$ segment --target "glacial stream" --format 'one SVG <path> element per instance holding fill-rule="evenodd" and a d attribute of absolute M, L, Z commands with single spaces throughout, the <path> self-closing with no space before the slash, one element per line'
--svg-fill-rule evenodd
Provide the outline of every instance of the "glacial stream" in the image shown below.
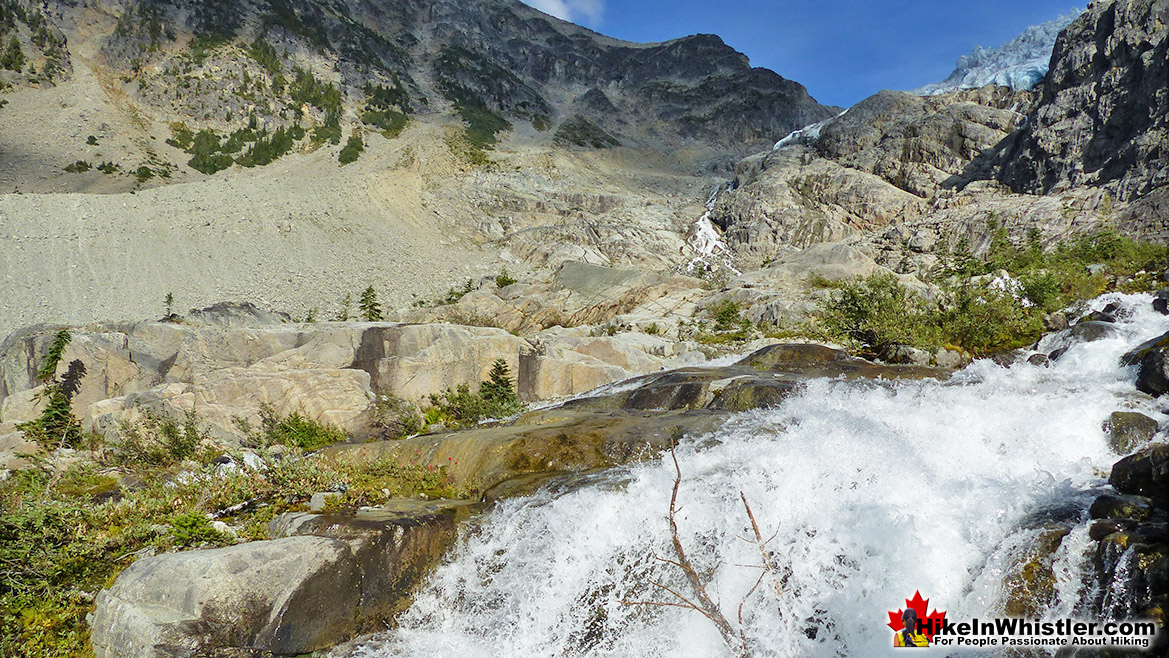
<path fill-rule="evenodd" d="M 760 558 L 739 493 L 746 495 L 782 574 L 782 599 L 766 577 L 742 607 L 744 631 L 756 656 L 874 656 L 892 653 L 888 616 L 918 591 L 952 619 L 994 616 L 1004 603 L 1003 576 L 1020 550 L 1037 537 L 1044 518 L 1069 513 L 1080 521 L 1056 554 L 1057 602 L 1046 614 L 1055 619 L 1069 614 L 1090 585 L 1086 510 L 1119 457 L 1110 452 L 1102 425 L 1112 411 L 1130 409 L 1161 417 L 1161 406 L 1134 391 L 1135 369 L 1118 367 L 1119 355 L 1169 328 L 1169 319 L 1152 311 L 1149 295 L 1109 295 L 1094 302 L 1096 309 L 1113 300 L 1125 305 L 1117 337 L 1074 345 L 1050 368 L 1022 363 L 1006 368 L 980 360 L 944 383 L 931 380 L 895 384 L 821 379 L 809 381 L 805 391 L 775 408 L 736 414 L 715 434 L 685 437 L 675 453 L 682 470 L 678 520 L 680 538 L 701 571 L 717 567 L 707 588 L 734 624 L 740 603 L 759 577 Z M 504 502 L 473 525 L 406 612 L 398 629 L 364 639 L 353 654 L 363 658 L 401 656 L 601 656 L 619 658 L 731 656 L 714 625 L 695 610 L 633 603 L 676 601 L 652 581 L 689 593 L 680 569 L 653 556 L 674 559 L 666 515 L 676 472 L 669 456 Z"/>

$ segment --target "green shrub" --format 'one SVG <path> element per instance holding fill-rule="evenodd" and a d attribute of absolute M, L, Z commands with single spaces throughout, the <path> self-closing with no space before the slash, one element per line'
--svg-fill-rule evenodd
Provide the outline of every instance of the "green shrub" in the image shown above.
<path fill-rule="evenodd" d="M 56 333 L 37 372 L 37 379 L 44 383 L 44 388 L 37 394 L 38 401 L 45 401 L 45 407 L 36 419 L 16 425 L 17 429 L 23 432 L 26 438 L 47 450 L 60 446 L 67 447 L 78 447 L 82 443 L 83 437 L 80 425 L 72 410 L 72 399 L 80 389 L 81 382 L 86 373 L 86 366 L 79 360 L 71 361 L 65 373 L 58 379 L 56 372 L 72 337 L 66 328 Z"/>
<path fill-rule="evenodd" d="M 340 152 L 339 157 L 339 162 L 343 165 L 356 161 L 364 149 L 364 144 L 361 135 L 355 131 Z"/>
<path fill-rule="evenodd" d="M 519 400 L 510 377 L 510 371 L 505 360 L 500 359 L 494 362 L 488 380 L 481 382 L 478 393 L 471 393 L 469 385 L 463 384 L 439 394 L 431 394 L 429 398 L 432 408 L 426 412 L 426 423 L 442 422 L 461 427 L 471 426 L 486 418 L 501 418 L 513 415 L 522 411 L 523 407 Z"/>
<path fill-rule="evenodd" d="M 496 276 L 495 281 L 497 287 L 502 288 L 517 283 L 517 279 L 510 276 L 506 268 L 504 268 L 499 275 Z"/>
<path fill-rule="evenodd" d="M 877 356 L 887 357 L 896 346 L 905 345 L 931 350 L 947 345 L 959 347 L 975 354 L 985 354 L 998 350 L 1019 347 L 1037 340 L 1043 329 L 1043 311 L 1037 307 L 1027 307 L 1023 300 L 985 284 L 978 285 L 967 283 L 951 288 L 943 300 L 931 303 L 903 286 L 890 274 L 876 274 L 865 279 L 843 283 L 834 297 L 820 304 L 820 321 L 830 336 L 862 346 Z"/>
<path fill-rule="evenodd" d="M 399 82 L 395 79 L 395 84 L 389 87 L 382 85 L 367 84 L 365 88 L 366 98 L 365 108 L 360 114 L 362 121 L 367 124 L 375 126 L 380 129 L 387 139 L 391 139 L 399 135 L 406 126 L 409 119 L 408 115 L 411 110 L 408 94 L 404 90 Z"/>
<path fill-rule="evenodd" d="M 896 345 L 933 346 L 939 344 L 939 338 L 923 307 L 923 300 L 901 285 L 893 274 L 878 274 L 859 281 L 847 282 L 841 286 L 830 302 L 822 303 L 820 319 L 829 331 L 856 343 L 870 347 L 878 354 L 883 354 Z"/>
<path fill-rule="evenodd" d="M 248 50 L 248 54 L 272 76 L 276 76 L 282 72 L 282 65 L 281 60 L 275 49 L 271 44 L 261 37 L 256 39 Z"/>
<path fill-rule="evenodd" d="M 296 412 L 282 418 L 277 413 L 271 404 L 263 403 L 259 411 L 261 426 L 258 431 L 252 429 L 244 419 L 236 418 L 236 425 L 244 433 L 246 442 L 255 447 L 265 447 L 275 445 L 281 445 L 298 448 L 305 451 L 314 451 L 327 446 L 348 440 L 348 436 L 345 431 L 327 423 L 314 420 Z"/>
<path fill-rule="evenodd" d="M 449 289 L 446 298 L 444 299 L 444 303 L 449 304 L 457 303 L 463 296 L 471 292 L 474 288 L 474 284 L 473 280 L 469 278 L 465 283 L 462 289 L 457 289 L 453 287 Z"/>
<path fill-rule="evenodd" d="M 379 434 L 381 439 L 402 439 L 420 433 L 422 429 L 423 418 L 416 406 L 392 396 L 383 396 L 375 405 L 372 420 L 375 427 L 379 428 Z"/>
<path fill-rule="evenodd" d="M 213 528 L 206 514 L 198 512 L 189 512 L 175 515 L 171 520 L 171 533 L 177 546 L 182 547 L 198 546 L 202 544 L 214 544 L 221 543 L 227 540 L 224 534 Z"/>
<path fill-rule="evenodd" d="M 26 62 L 26 59 L 17 36 L 13 35 L 3 53 L 0 53 L 0 67 L 10 70 L 19 72 L 23 67 Z"/>
<path fill-rule="evenodd" d="M 206 430 L 201 430 L 195 412 L 190 410 L 180 419 L 160 415 L 144 409 L 137 421 L 123 421 L 118 428 L 118 441 L 110 445 L 109 450 L 111 456 L 118 465 L 153 466 L 165 466 L 176 464 L 195 456 L 200 445 L 210 438 Z"/>
<path fill-rule="evenodd" d="M 742 318 L 740 305 L 735 301 L 728 299 L 724 299 L 710 309 L 710 313 L 715 322 L 715 331 L 726 331 L 739 324 Z"/>
<path fill-rule="evenodd" d="M 93 166 L 87 161 L 79 160 L 63 168 L 66 173 L 83 173 L 89 171 Z"/>

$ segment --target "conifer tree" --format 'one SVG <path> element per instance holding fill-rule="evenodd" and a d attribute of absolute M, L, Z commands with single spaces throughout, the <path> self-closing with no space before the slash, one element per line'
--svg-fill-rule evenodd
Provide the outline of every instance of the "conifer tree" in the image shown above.
<path fill-rule="evenodd" d="M 481 382 L 479 393 L 481 398 L 490 404 L 497 405 L 503 409 L 510 409 L 519 405 L 518 397 L 512 383 L 510 370 L 505 360 L 501 358 L 495 361 L 489 374 L 488 380 Z"/>
<path fill-rule="evenodd" d="M 360 310 L 364 319 L 371 322 L 380 321 L 384 319 L 380 305 L 377 300 L 377 295 L 375 290 L 371 284 L 362 294 L 359 303 Z"/>

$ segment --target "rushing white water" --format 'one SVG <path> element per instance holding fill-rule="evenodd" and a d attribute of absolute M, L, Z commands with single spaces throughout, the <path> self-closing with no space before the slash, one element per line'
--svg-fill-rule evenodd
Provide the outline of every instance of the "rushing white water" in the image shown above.
<path fill-rule="evenodd" d="M 1117 337 L 1074 346 L 1049 368 L 1020 363 L 1008 369 L 980 360 L 944 384 L 934 381 L 887 384 L 818 379 L 776 408 L 738 414 L 714 435 L 687 437 L 676 452 L 683 472 L 678 522 L 682 540 L 701 569 L 718 568 L 708 588 L 734 623 L 739 603 L 758 578 L 759 552 L 742 538 L 751 534 L 738 492 L 749 499 L 765 536 L 778 533 L 768 546 L 786 573 L 781 601 L 768 580 L 746 602 L 742 613 L 755 656 L 877 656 L 892 652 L 887 617 L 918 591 L 952 619 L 985 618 L 1003 605 L 1002 577 L 1014 555 L 1040 532 L 1026 522 L 1045 510 L 1073 506 L 1082 519 L 1057 554 L 1059 601 L 1049 616 L 1067 615 L 1081 594 L 1088 542 L 1083 511 L 1103 485 L 1113 461 L 1101 425 L 1111 412 L 1130 407 L 1157 416 L 1157 402 L 1134 394 L 1135 371 L 1118 367 L 1117 359 L 1126 349 L 1169 328 L 1169 320 L 1153 312 L 1149 296 L 1114 296 L 1096 302 L 1120 301 L 1126 310 Z M 689 591 L 678 569 L 652 556 L 672 557 L 666 515 L 675 473 L 669 456 L 501 504 L 467 532 L 447 563 L 438 569 L 394 631 L 367 639 L 356 651 L 357 656 L 731 656 L 712 623 L 693 610 L 626 604 L 622 601 L 671 601 L 651 580 Z"/>

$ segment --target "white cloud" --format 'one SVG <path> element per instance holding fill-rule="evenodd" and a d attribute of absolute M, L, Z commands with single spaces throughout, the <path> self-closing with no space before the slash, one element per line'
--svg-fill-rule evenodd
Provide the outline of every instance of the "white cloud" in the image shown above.
<path fill-rule="evenodd" d="M 595 26 L 600 24 L 603 16 L 604 8 L 604 0 L 523 0 L 529 5 L 544 12 L 567 21 L 587 24 Z"/>

